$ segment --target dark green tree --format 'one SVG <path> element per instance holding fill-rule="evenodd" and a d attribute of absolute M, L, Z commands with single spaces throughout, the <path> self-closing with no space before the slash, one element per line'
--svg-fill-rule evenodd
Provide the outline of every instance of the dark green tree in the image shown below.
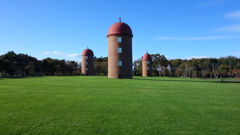
<path fill-rule="evenodd" d="M 159 76 L 161 76 L 161 72 L 165 72 L 166 66 L 167 68 L 168 61 L 164 55 L 160 55 L 159 53 L 155 54 L 151 54 L 152 60 L 153 72 L 157 72 Z"/>

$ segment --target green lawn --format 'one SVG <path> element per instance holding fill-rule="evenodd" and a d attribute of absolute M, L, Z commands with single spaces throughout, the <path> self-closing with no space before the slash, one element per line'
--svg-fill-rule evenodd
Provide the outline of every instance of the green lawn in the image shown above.
<path fill-rule="evenodd" d="M 203 134 L 216 135 L 223 134 L 227 135 L 232 134 L 240 135 L 240 83 L 220 83 L 220 81 L 193 79 L 188 79 L 160 77 L 142 78 L 144 77 L 134 77 L 134 79 L 108 79 L 105 77 L 85 77 L 80 76 L 76 77 L 44 77 L 14 78 L 10 79 L 0 78 L 0 135 L 15 134 L 31 134 L 35 135 L 40 134 L 70 134 L 87 135 L 100 134 L 104 135 L 111 134 L 115 135 L 119 134 L 138 135 L 147 134 L 151 135 L 166 134 Z"/>

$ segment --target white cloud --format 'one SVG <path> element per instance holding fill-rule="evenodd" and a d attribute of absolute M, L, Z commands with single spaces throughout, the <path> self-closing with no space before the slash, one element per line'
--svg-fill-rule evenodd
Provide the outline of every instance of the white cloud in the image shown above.
<path fill-rule="evenodd" d="M 61 52 L 54 51 L 52 52 L 44 52 L 44 54 L 49 55 L 49 54 L 58 55 L 67 55 L 65 53 Z"/>
<path fill-rule="evenodd" d="M 240 19 L 240 11 L 236 11 L 234 12 L 228 13 L 223 16 L 226 18 L 239 19 Z"/>
<path fill-rule="evenodd" d="M 44 52 L 44 54 L 49 55 L 47 54 L 51 54 L 51 52 Z"/>
<path fill-rule="evenodd" d="M 81 56 L 81 55 L 76 53 L 74 54 L 67 54 L 63 52 L 53 51 L 51 52 L 45 52 L 42 54 L 49 55 L 55 55 L 60 56 L 58 55 L 62 56 L 74 58 L 80 58 Z"/>
<path fill-rule="evenodd" d="M 193 59 L 193 58 L 197 59 L 206 58 L 211 58 L 208 56 L 192 56 L 190 57 L 185 57 L 182 59 Z"/>
<path fill-rule="evenodd" d="M 176 59 L 188 59 L 189 60 L 194 58 L 195 59 L 208 58 L 210 58 L 210 56 L 191 56 L 187 57 L 183 57 L 179 58 L 173 57 L 165 57 L 169 60 Z"/>
<path fill-rule="evenodd" d="M 82 56 L 78 54 L 68 54 L 67 57 L 74 57 L 78 58 Z"/>
<path fill-rule="evenodd" d="M 236 24 L 234 25 L 230 25 L 214 29 L 215 30 L 211 30 L 211 31 L 216 32 L 240 32 L 240 24 Z M 238 11 L 232 12 L 224 14 L 223 16 L 226 18 L 236 19 L 240 19 L 240 10 Z"/>
<path fill-rule="evenodd" d="M 218 39 L 233 38 L 240 38 L 240 35 L 236 35 L 238 36 L 212 36 L 198 37 L 161 37 L 153 38 L 156 40 L 209 40 Z"/>
<path fill-rule="evenodd" d="M 174 59 L 178 59 L 174 57 L 167 57 L 165 58 L 169 60 Z"/>
<path fill-rule="evenodd" d="M 231 54 L 235 54 L 240 55 L 240 52 L 235 52 L 233 53 Z"/>
<path fill-rule="evenodd" d="M 237 25 L 231 25 L 223 27 L 218 28 L 212 31 L 219 32 L 240 32 L 240 24 L 235 24 Z"/>
<path fill-rule="evenodd" d="M 204 7 L 210 7 L 220 5 L 225 3 L 227 1 L 225 0 L 208 0 L 210 1 L 203 2 L 199 4 L 199 6 Z"/>

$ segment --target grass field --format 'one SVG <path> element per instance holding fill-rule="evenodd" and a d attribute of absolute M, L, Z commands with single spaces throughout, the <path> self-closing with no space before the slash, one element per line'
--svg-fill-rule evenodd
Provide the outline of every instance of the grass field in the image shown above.
<path fill-rule="evenodd" d="M 134 77 L 134 79 L 108 79 L 105 77 L 44 77 L 14 78 L 10 79 L 0 78 L 0 135 L 15 134 L 76 134 L 87 135 L 100 134 L 104 135 L 111 134 L 115 135 L 119 134 L 138 135 L 147 134 L 151 135 L 166 134 L 207 134 L 211 135 L 228 134 L 240 134 L 240 83 L 220 83 L 220 81 L 193 79 L 170 78 L 164 77 L 161 78 L 157 77 L 146 78 L 140 77 Z"/>

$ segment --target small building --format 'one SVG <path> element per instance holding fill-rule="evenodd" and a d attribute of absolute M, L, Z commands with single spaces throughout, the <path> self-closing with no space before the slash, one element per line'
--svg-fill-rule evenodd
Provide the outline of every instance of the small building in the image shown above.
<path fill-rule="evenodd" d="M 152 58 L 150 54 L 147 53 L 143 55 L 145 56 L 142 57 L 142 75 L 143 77 L 147 77 L 152 76 Z"/>
<path fill-rule="evenodd" d="M 108 78 L 132 78 L 132 38 L 133 36 L 131 28 L 125 23 L 121 22 L 121 18 L 120 17 L 119 22 L 115 23 L 109 28 L 107 36 L 108 40 Z"/>
<path fill-rule="evenodd" d="M 82 52 L 82 56 L 81 69 L 82 75 L 93 75 L 94 73 L 94 66 L 93 62 L 94 58 L 93 59 L 94 55 L 94 54 L 92 50 L 87 48 L 88 49 L 86 49 Z"/>

